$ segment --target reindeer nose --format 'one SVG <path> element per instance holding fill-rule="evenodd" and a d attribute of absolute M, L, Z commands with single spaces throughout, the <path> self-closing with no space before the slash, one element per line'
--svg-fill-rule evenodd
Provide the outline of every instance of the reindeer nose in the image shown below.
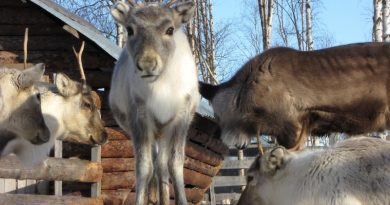
<path fill-rule="evenodd" d="M 50 131 L 48 129 L 44 129 L 39 131 L 38 131 L 37 135 L 35 137 L 31 142 L 33 144 L 39 145 L 47 142 L 50 140 Z"/>
<path fill-rule="evenodd" d="M 155 71 L 157 67 L 157 60 L 155 58 L 149 57 L 143 57 L 145 58 L 141 58 L 137 63 L 137 68 L 139 71 L 143 71 L 150 72 Z"/>

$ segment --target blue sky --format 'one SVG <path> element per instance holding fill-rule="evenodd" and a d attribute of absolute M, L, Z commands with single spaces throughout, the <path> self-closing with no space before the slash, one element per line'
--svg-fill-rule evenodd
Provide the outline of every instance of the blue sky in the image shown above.
<path fill-rule="evenodd" d="M 321 3 L 316 11 L 318 14 L 318 19 L 317 23 L 333 37 L 334 41 L 334 45 L 337 45 L 350 43 L 367 41 L 371 41 L 372 13 L 372 0 L 321 0 Z M 243 0 L 214 0 L 214 14 L 216 23 L 226 21 L 235 21 L 232 19 L 240 19 L 244 11 Z"/>

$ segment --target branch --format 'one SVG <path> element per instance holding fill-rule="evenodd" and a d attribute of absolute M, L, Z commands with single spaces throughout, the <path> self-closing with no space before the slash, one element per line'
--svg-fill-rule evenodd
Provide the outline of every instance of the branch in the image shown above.
<path fill-rule="evenodd" d="M 169 3 L 168 1 L 166 5 L 169 7 L 173 5 L 173 4 L 177 2 L 177 0 L 170 0 Z"/>
<path fill-rule="evenodd" d="M 24 51 L 24 69 L 28 68 L 27 67 L 27 63 L 28 47 L 28 28 L 25 29 L 24 39 L 24 43 L 23 47 Z"/>
<path fill-rule="evenodd" d="M 79 52 L 76 51 L 74 47 L 72 47 L 73 50 L 75 55 L 78 62 L 79 70 L 80 70 L 81 80 L 84 83 L 82 84 L 86 84 L 86 79 L 83 67 L 82 60 L 82 55 L 84 50 L 85 44 L 85 43 L 83 40 L 79 51 Z"/>

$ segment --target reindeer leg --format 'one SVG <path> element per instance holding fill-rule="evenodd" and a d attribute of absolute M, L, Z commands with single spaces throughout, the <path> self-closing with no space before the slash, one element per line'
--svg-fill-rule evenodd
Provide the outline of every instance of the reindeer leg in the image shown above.
<path fill-rule="evenodd" d="M 171 151 L 171 157 L 169 161 L 169 170 L 175 192 L 175 205 L 187 205 L 186 195 L 185 194 L 184 188 L 183 167 L 185 155 L 185 147 L 189 125 L 190 120 L 183 119 L 175 129 L 171 141 L 172 148 Z"/>
<path fill-rule="evenodd" d="M 132 133 L 133 141 L 133 146 L 135 151 L 136 165 L 136 205 L 145 205 L 147 201 L 148 195 L 147 196 L 148 190 L 148 186 L 151 179 L 153 175 L 153 143 L 154 141 L 152 132 L 152 128 L 146 126 L 146 122 L 139 120 L 132 120 L 132 127 L 134 132 Z"/>
<path fill-rule="evenodd" d="M 159 153 L 158 151 L 156 166 L 157 164 L 157 169 L 159 196 L 159 204 L 162 205 L 169 205 L 169 178 L 168 163 L 170 155 L 171 148 L 170 141 L 170 135 L 164 135 L 158 139 Z"/>

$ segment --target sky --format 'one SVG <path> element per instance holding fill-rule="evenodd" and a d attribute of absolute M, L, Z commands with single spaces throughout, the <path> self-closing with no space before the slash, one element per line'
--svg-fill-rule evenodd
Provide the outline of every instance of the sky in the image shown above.
<path fill-rule="evenodd" d="M 316 9 L 316 13 L 318 13 L 318 20 L 317 22 L 321 28 L 329 33 L 334 41 L 334 45 L 353 43 L 358 42 L 371 41 L 372 17 L 373 10 L 372 8 L 373 0 L 321 0 L 321 4 Z M 214 0 L 214 15 L 216 24 L 226 21 L 234 21 L 234 19 L 241 19 L 245 10 L 243 3 L 244 0 Z"/>

